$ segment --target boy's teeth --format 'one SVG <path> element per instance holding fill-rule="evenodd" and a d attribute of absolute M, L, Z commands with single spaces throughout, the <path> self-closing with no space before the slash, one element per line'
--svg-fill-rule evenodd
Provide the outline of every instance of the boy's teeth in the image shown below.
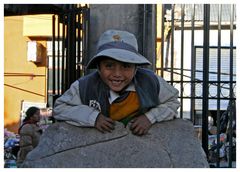
<path fill-rule="evenodd" d="M 112 81 L 113 84 L 118 84 L 122 81 Z"/>

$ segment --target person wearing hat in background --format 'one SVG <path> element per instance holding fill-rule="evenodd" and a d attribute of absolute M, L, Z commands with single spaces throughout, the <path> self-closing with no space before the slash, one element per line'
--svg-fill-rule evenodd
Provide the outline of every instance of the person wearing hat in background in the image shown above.
<path fill-rule="evenodd" d="M 20 136 L 20 142 L 19 144 L 20 148 L 17 157 L 17 166 L 20 167 L 21 167 L 21 165 L 25 159 L 28 153 L 31 151 L 38 145 L 40 137 L 42 133 L 42 131 L 38 125 L 38 123 L 40 120 L 40 109 L 36 107 L 32 106 L 26 111 L 26 116 L 24 120 L 23 119 L 23 123 L 20 127 L 18 132 Z"/>
<path fill-rule="evenodd" d="M 145 57 L 138 53 L 138 47 L 136 37 L 132 34 L 126 31 L 114 30 L 108 30 L 101 35 L 98 43 L 96 55 L 91 59 L 87 65 L 88 70 L 95 68 L 98 70 L 76 80 L 65 93 L 56 100 L 53 111 L 54 119 L 64 121 L 77 126 L 88 127 L 94 127 L 102 132 L 111 132 L 114 128 L 114 121 L 119 121 L 125 124 L 125 127 L 129 122 L 132 133 L 139 136 L 147 133 L 152 124 L 157 122 L 174 119 L 177 115 L 177 110 L 180 104 L 178 100 L 178 90 L 171 86 L 162 78 L 150 70 L 141 68 L 141 65 L 149 65 L 151 64 Z"/>

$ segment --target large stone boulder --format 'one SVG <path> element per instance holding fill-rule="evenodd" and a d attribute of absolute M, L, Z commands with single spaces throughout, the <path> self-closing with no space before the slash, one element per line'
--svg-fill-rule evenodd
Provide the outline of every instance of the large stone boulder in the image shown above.
<path fill-rule="evenodd" d="M 167 168 L 172 167 L 183 168 L 189 168 L 194 167 L 199 168 L 208 167 L 206 157 L 199 141 L 194 135 L 194 129 L 192 123 L 189 121 L 181 119 L 175 119 L 175 120 L 157 123 L 152 126 L 147 135 L 141 136 L 137 136 L 132 134 L 128 127 L 125 128 L 121 123 L 117 123 L 114 132 L 104 134 L 98 131 L 94 128 L 81 128 L 62 122 L 55 123 L 46 130 L 42 136 L 39 145 L 34 150 L 29 153 L 22 167 L 29 167 L 34 168 L 38 167 L 45 168 L 58 168 L 62 167 L 67 168 L 84 168 L 89 167 L 94 168 L 98 167 L 125 168 L 131 167 L 136 168 L 144 168 L 148 167 Z"/>

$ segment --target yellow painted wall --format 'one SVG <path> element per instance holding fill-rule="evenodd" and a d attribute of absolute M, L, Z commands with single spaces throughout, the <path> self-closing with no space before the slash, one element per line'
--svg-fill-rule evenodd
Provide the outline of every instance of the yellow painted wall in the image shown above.
<path fill-rule="evenodd" d="M 24 19 L 24 16 L 16 16 L 12 17 L 4 17 L 4 127 L 8 128 L 11 131 L 16 132 L 19 125 L 21 106 L 21 101 L 42 102 L 46 102 L 46 56 L 46 40 L 47 36 L 51 35 L 51 28 L 45 23 L 45 28 L 43 33 L 42 29 L 44 28 L 36 26 L 40 23 L 32 22 L 32 26 L 31 24 L 24 25 L 24 20 L 26 24 L 26 19 Z M 27 61 L 27 42 L 32 40 L 37 41 L 43 46 L 42 56 L 42 60 L 40 63 L 36 63 Z M 49 22 L 51 27 L 51 20 L 47 22 Z M 27 37 L 29 36 L 37 36 L 35 37 Z"/>
<path fill-rule="evenodd" d="M 52 27 L 52 15 L 30 15 L 28 16 L 24 16 L 23 23 L 23 36 L 47 36 L 51 37 L 52 35 L 52 31 L 51 33 Z"/>

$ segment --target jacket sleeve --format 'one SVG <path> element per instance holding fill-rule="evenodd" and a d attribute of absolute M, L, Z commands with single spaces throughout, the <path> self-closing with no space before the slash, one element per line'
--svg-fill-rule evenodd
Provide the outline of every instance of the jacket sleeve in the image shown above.
<path fill-rule="evenodd" d="M 80 98 L 79 88 L 79 84 L 76 80 L 70 87 L 62 96 L 57 99 L 54 105 L 53 114 L 54 118 L 57 120 L 62 120 L 74 125 L 79 126 L 93 127 L 95 124 L 96 119 L 99 113 L 100 112 L 93 108 L 83 104 Z"/>
<path fill-rule="evenodd" d="M 179 103 L 178 98 L 179 91 L 171 85 L 167 83 L 164 79 L 158 76 L 157 75 L 160 86 L 160 91 L 158 96 L 159 98 L 160 104 L 156 107 L 151 109 L 146 113 L 145 114 L 147 117 L 151 122 L 152 123 L 164 121 L 174 119 L 172 118 L 177 117 L 178 112 L 177 111 L 180 105 L 180 101 Z"/>

